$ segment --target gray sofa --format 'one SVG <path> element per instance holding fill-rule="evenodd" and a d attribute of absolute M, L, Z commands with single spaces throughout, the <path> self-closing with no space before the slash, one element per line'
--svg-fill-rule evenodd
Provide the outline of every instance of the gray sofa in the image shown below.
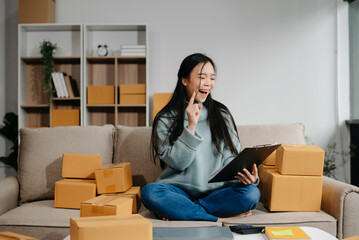
<path fill-rule="evenodd" d="M 133 127 L 105 125 L 104 126 L 63 127 L 36 129 L 20 129 L 19 166 L 17 176 L 8 177 L 0 181 L 0 231 L 10 231 L 43 239 L 64 239 L 69 233 L 69 218 L 79 216 L 79 210 L 54 208 L 54 183 L 61 178 L 62 153 L 67 152 L 97 154 L 103 155 L 103 164 L 114 162 L 131 162 L 133 181 L 134 185 L 142 187 L 146 184 L 155 181 L 161 172 L 159 164 L 154 165 L 151 159 L 150 145 L 151 127 Z M 348 184 L 324 177 L 323 184 L 322 211 L 318 212 L 268 212 L 261 202 L 251 216 L 222 223 L 226 225 L 245 224 L 272 226 L 296 225 L 317 227 L 339 238 L 339 239 L 359 234 L 359 188 Z M 305 144 L 304 124 L 294 124 L 278 125 L 244 125 L 238 126 L 238 130 L 242 147 L 258 144 L 277 142 L 291 144 Z M 154 227 L 209 226 L 219 226 L 222 224 L 212 222 L 164 221 L 157 219 L 147 210 L 142 206 L 139 213 L 152 221 Z"/>

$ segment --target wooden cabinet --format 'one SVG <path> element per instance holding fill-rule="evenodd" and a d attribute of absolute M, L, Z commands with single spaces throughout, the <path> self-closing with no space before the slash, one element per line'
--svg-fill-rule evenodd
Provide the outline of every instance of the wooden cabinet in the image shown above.
<path fill-rule="evenodd" d="M 19 24 L 18 100 L 19 128 L 26 127 L 52 127 L 53 110 L 60 109 L 77 109 L 79 113 L 79 125 L 90 125 L 119 124 L 133 126 L 148 126 L 148 99 L 147 95 L 148 75 L 147 41 L 148 41 L 146 25 L 116 25 L 93 24 L 89 25 L 77 24 Z M 55 96 L 49 104 L 47 100 L 47 96 L 43 91 L 44 66 L 40 52 L 40 42 L 47 40 L 57 44 L 58 48 L 54 57 L 54 71 L 63 72 L 73 77 L 79 90 L 79 96 L 68 98 L 60 98 Z M 146 88 L 144 102 L 140 104 L 121 104 L 119 87 L 123 84 L 145 84 Z M 113 101 L 102 104 L 88 102 L 88 87 L 95 89 L 104 86 L 107 92 L 99 95 L 108 98 L 108 87 L 112 87 Z M 143 54 L 131 53 L 122 56 L 121 49 L 124 45 L 129 46 L 141 46 L 145 48 Z M 99 44 L 107 44 L 110 53 L 106 56 L 97 56 L 97 48 Z"/>
<path fill-rule="evenodd" d="M 140 104 L 136 103 L 130 103 L 122 104 L 120 101 L 120 92 L 119 88 L 124 84 L 145 84 L 147 90 L 148 80 L 147 49 L 147 32 L 146 25 L 85 25 L 84 29 L 85 55 L 86 62 L 84 68 L 84 95 L 86 100 L 84 109 L 85 111 L 85 125 L 101 125 L 109 123 L 115 125 L 119 124 L 133 126 L 148 126 L 148 112 L 147 91 L 145 91 L 145 101 Z M 98 88 L 100 92 L 103 86 L 113 86 L 113 92 L 108 92 L 108 94 L 113 94 L 113 102 L 92 104 L 89 86 L 93 88 L 91 90 Z M 124 46 L 145 47 L 143 52 L 139 54 L 135 51 L 132 56 L 123 50 Z M 107 45 L 109 52 L 108 56 L 97 56 L 97 49 L 98 45 Z"/>

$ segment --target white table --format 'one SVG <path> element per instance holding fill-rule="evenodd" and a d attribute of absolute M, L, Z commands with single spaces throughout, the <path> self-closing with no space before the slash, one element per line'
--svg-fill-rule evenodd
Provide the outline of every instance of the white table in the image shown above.
<path fill-rule="evenodd" d="M 301 229 L 305 231 L 309 236 L 313 240 L 338 240 L 338 239 L 326 232 L 317 228 L 311 227 L 301 227 Z M 266 236 L 262 233 L 256 234 L 250 234 L 244 235 L 236 233 L 233 233 L 234 237 L 234 240 L 267 240 Z M 70 240 L 70 236 L 68 236 L 63 240 Z"/>
<path fill-rule="evenodd" d="M 303 231 L 307 233 L 312 240 L 339 240 L 330 234 L 320 229 L 313 227 L 300 227 Z M 233 233 L 234 237 L 234 240 L 268 240 L 264 233 L 254 234 L 249 234 L 245 235 L 236 233 Z"/>

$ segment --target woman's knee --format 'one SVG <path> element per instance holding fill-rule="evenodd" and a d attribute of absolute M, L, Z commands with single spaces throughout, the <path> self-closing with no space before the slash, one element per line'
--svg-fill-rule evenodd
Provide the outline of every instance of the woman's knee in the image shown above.
<path fill-rule="evenodd" d="M 250 203 L 254 204 L 254 208 L 256 206 L 260 198 L 260 194 L 261 195 L 259 190 L 257 186 L 253 185 L 248 185 L 247 188 L 248 186 L 248 191 L 246 195 L 247 201 Z"/>

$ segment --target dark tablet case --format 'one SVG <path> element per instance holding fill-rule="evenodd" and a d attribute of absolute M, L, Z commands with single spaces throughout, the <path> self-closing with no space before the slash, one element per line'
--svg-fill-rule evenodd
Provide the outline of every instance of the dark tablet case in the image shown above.
<path fill-rule="evenodd" d="M 254 163 L 258 166 L 274 151 L 282 144 L 276 143 L 273 144 L 259 145 L 251 147 L 248 147 L 244 149 L 230 162 L 224 166 L 212 175 L 208 181 L 209 183 L 226 181 L 235 180 L 234 176 L 236 176 L 238 171 L 244 172 L 241 169 L 246 168 L 250 172 L 252 171 L 252 167 Z"/>

